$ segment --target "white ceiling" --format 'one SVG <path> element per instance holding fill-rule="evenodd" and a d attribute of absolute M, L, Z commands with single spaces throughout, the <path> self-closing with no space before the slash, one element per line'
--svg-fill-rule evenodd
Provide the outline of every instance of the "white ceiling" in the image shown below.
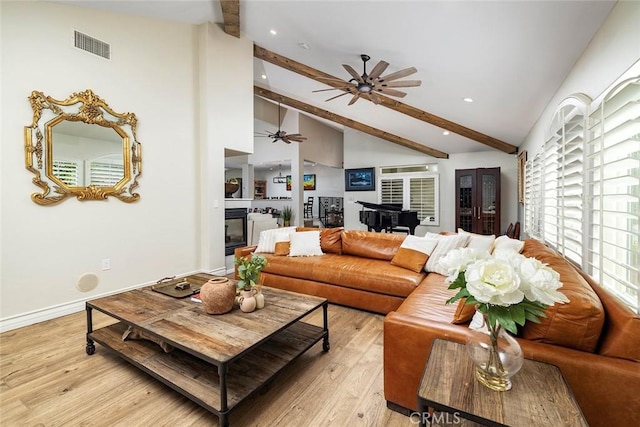
<path fill-rule="evenodd" d="M 260 0 L 240 0 L 241 34 L 262 47 L 345 80 L 351 78 L 340 64 L 349 64 L 361 73 L 360 53 L 371 55 L 368 71 L 381 59 L 391 63 L 385 74 L 412 66 L 419 71 L 407 79 L 422 79 L 422 86 L 406 89 L 407 95 L 402 102 L 516 146 L 521 144 L 549 101 L 612 9 L 616 1 L 481 1 L 477 0 L 455 1 L 346 0 L 338 1 L 296 0 L 282 1 Z M 256 59 L 254 65 L 256 85 L 448 153 L 483 151 L 491 148 L 456 134 L 444 136 L 441 129 L 384 107 L 362 100 L 348 107 L 349 95 L 328 102 L 324 101 L 340 91 L 311 92 L 328 86 Z M 59 2 L 190 23 L 223 22 L 218 0 L 117 1 L 60 1 Z M 463 102 L 464 97 L 473 97 L 474 103 Z M 307 43 L 309 51 L 299 47 L 298 43 Z M 268 80 L 260 78 L 263 71 Z M 275 28 L 277 35 L 269 34 Z"/>

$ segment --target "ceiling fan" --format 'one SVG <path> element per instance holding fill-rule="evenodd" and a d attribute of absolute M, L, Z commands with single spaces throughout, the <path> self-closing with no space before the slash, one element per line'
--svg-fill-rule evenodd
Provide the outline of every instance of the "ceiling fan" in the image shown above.
<path fill-rule="evenodd" d="M 280 129 L 281 117 L 280 118 L 281 112 L 280 103 L 278 103 L 278 130 L 274 133 L 268 131 L 264 131 L 267 133 L 256 133 L 256 137 L 267 137 L 271 138 L 273 143 L 280 140 L 288 144 L 292 142 L 302 142 L 308 138 L 302 136 L 300 133 L 292 134 L 288 134 L 284 131 Z"/>
<path fill-rule="evenodd" d="M 337 79 L 325 79 L 344 83 L 344 86 L 327 89 L 316 90 L 312 92 L 319 92 L 331 90 L 345 90 L 346 92 L 328 99 L 325 101 L 329 101 L 348 94 L 354 95 L 348 105 L 352 105 L 363 95 L 369 95 L 369 99 L 378 105 L 381 101 L 379 94 L 403 98 L 407 93 L 394 89 L 395 88 L 414 87 L 422 85 L 420 80 L 414 80 L 396 81 L 417 72 L 416 68 L 412 67 L 391 73 L 385 76 L 381 76 L 389 65 L 386 61 L 381 61 L 372 69 L 370 74 L 367 74 L 366 65 L 370 58 L 367 54 L 360 55 L 363 62 L 363 74 L 359 75 L 354 68 L 347 64 L 342 64 L 345 69 L 352 77 L 349 81 Z"/>

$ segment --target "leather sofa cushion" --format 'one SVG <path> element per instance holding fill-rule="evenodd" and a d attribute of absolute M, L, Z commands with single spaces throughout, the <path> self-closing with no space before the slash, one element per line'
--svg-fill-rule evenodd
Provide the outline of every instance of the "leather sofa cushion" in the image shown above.
<path fill-rule="evenodd" d="M 545 245 L 533 239 L 527 239 L 522 255 L 536 258 L 558 272 L 563 285 L 560 291 L 568 297 L 569 303 L 552 305 L 545 312 L 547 318 L 541 318 L 539 324 L 530 321 L 525 324 L 521 334 L 523 338 L 562 346 L 590 352 L 595 351 L 599 341 L 605 318 L 604 308 L 597 294 L 574 267 L 567 261 Z"/>
<path fill-rule="evenodd" d="M 391 261 L 407 235 L 381 233 L 356 230 L 345 230 L 342 234 L 342 252 L 345 254 L 353 255 L 365 258 L 376 259 Z"/>
<path fill-rule="evenodd" d="M 298 227 L 295 231 L 320 231 L 320 242 L 321 248 L 324 253 L 342 254 L 342 233 L 344 229 L 342 227 L 336 228 L 320 228 L 322 229 L 307 227 Z"/>
<path fill-rule="evenodd" d="M 459 300 L 456 310 L 452 319 L 450 323 L 457 324 L 462 324 L 470 322 L 474 315 L 476 311 L 475 304 L 466 304 L 466 297 Z"/>
<path fill-rule="evenodd" d="M 626 359 L 640 363 L 640 315 L 634 312 L 609 291 L 597 283 L 590 277 L 584 273 L 581 273 L 594 290 L 598 295 L 606 311 L 606 317 L 598 353 L 605 356 Z"/>
<path fill-rule="evenodd" d="M 425 277 L 425 272 L 416 273 L 403 268 L 391 265 L 388 261 L 377 260 L 346 255 L 327 254 L 319 257 L 306 257 L 302 258 L 264 254 L 269 262 L 263 271 L 270 274 L 325 283 L 382 294 L 405 297 L 412 293 Z"/>
<path fill-rule="evenodd" d="M 410 295 L 395 312 L 443 323 L 451 323 L 454 318 L 456 312 L 459 304 L 446 304 L 447 300 L 455 295 L 455 290 L 449 290 L 445 280 L 446 277 L 435 273 L 430 273 L 411 295 Z"/>

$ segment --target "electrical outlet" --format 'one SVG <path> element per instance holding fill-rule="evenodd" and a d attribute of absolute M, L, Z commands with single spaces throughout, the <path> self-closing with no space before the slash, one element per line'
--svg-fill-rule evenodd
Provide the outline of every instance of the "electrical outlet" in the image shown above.
<path fill-rule="evenodd" d="M 110 270 L 111 266 L 110 261 L 110 259 L 103 259 L 102 262 L 102 269 L 103 271 L 108 270 Z"/>

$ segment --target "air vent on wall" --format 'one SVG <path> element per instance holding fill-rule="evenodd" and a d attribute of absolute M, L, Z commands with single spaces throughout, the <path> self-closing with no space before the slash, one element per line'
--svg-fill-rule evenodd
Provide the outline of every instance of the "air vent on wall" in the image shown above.
<path fill-rule="evenodd" d="M 74 31 L 74 46 L 77 48 L 101 57 L 106 59 L 110 59 L 110 45 L 107 43 L 75 30 Z"/>

